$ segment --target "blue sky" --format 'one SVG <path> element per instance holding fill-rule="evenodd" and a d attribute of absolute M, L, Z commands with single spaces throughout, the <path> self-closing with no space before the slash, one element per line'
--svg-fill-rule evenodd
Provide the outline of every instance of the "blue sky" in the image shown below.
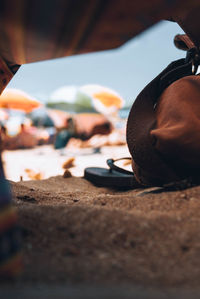
<path fill-rule="evenodd" d="M 117 91 L 125 100 L 128 106 L 132 103 L 137 95 L 144 86 L 152 79 L 168 64 L 172 61 L 185 56 L 185 52 L 176 49 L 173 43 L 173 39 L 175 35 L 182 32 L 181 28 L 175 23 L 166 21 L 162 21 L 130 41 L 118 49 L 63 58 L 23 65 L 9 84 L 8 87 L 17 88 L 21 89 L 36 97 L 39 100 L 46 102 L 53 91 L 62 86 L 67 85 L 71 85 L 80 86 L 86 84 L 100 84 L 111 88 Z"/>

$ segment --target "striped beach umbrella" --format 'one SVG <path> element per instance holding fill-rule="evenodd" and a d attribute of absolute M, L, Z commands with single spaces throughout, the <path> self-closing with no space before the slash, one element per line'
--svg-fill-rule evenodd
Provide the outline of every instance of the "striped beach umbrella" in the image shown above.
<path fill-rule="evenodd" d="M 85 85 L 80 88 L 80 91 L 90 97 L 93 105 L 96 111 L 105 115 L 111 115 L 115 113 L 121 108 L 123 107 L 124 103 L 124 99 L 115 91 L 109 88 L 103 86 L 97 85 L 93 84 L 95 85 Z"/>

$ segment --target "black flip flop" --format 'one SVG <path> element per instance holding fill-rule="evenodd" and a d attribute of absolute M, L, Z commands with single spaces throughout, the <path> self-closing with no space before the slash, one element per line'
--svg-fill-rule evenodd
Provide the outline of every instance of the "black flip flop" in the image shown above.
<path fill-rule="evenodd" d="M 84 178 L 91 182 L 95 185 L 99 187 L 108 187 L 118 189 L 132 189 L 142 187 L 136 180 L 133 172 L 124 169 L 119 167 L 114 164 L 115 162 L 120 160 L 129 159 L 129 160 L 132 158 L 121 158 L 116 160 L 112 159 L 108 159 L 107 162 L 109 169 L 97 167 L 89 167 L 84 170 Z"/>

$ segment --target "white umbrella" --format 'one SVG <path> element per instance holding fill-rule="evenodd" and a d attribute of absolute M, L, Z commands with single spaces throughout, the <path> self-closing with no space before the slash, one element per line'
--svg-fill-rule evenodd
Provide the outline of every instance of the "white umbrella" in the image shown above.
<path fill-rule="evenodd" d="M 64 86 L 57 89 L 51 94 L 50 98 L 49 103 L 59 103 L 61 102 L 66 103 L 71 103 L 73 104 L 75 102 L 77 90 L 77 87 L 73 86 Z"/>
<path fill-rule="evenodd" d="M 53 108 L 61 109 L 69 111 L 79 112 L 84 111 L 94 111 L 91 98 L 85 94 L 81 93 L 77 87 L 75 86 L 63 86 L 52 93 L 48 102 L 47 101 L 47 106 Z"/>

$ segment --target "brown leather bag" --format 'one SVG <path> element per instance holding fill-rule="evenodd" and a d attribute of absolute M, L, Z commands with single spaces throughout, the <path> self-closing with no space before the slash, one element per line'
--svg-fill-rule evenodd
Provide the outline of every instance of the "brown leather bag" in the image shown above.
<path fill-rule="evenodd" d="M 127 125 L 127 142 L 133 161 L 132 166 L 137 180 L 141 183 L 145 185 L 161 186 L 173 182 L 189 179 L 195 182 L 200 182 L 200 76 L 195 74 L 200 61 L 199 51 L 192 41 L 185 35 L 183 36 L 179 35 L 174 39 L 177 46 L 188 50 L 186 59 L 181 59 L 172 63 L 149 84 L 145 87 L 135 100 L 129 115 Z"/>

